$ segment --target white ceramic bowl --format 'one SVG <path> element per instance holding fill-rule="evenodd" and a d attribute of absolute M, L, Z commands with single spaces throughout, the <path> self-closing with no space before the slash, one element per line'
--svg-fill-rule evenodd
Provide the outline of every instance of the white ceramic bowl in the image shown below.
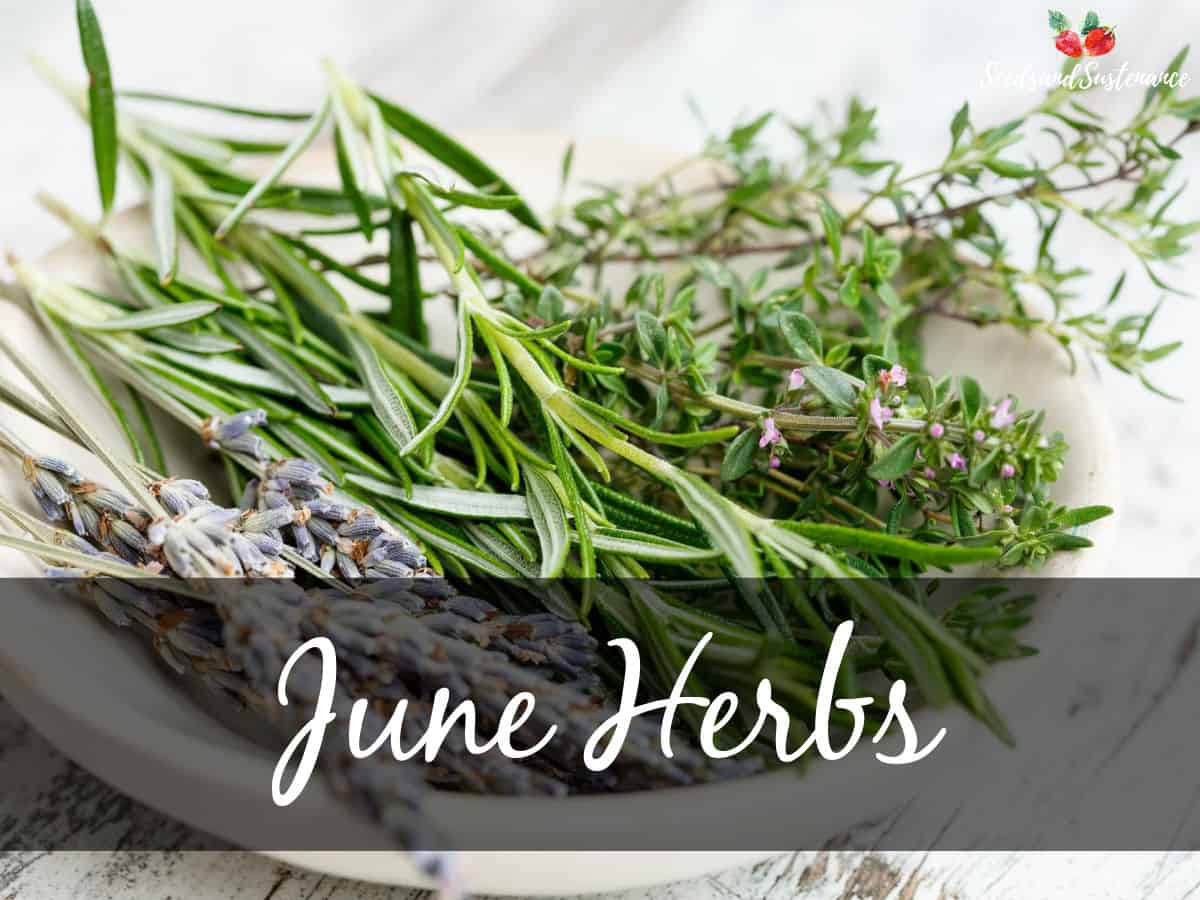
<path fill-rule="evenodd" d="M 402 855 L 389 851 L 321 785 L 312 784 L 298 805 L 281 814 L 270 806 L 268 793 L 274 755 L 233 732 L 188 698 L 131 634 L 121 633 L 71 602 L 29 598 L 0 606 L 0 685 L 9 701 L 49 739 L 84 767 L 141 801 L 193 825 L 247 846 L 286 846 L 288 830 L 302 817 L 319 817 L 344 842 L 355 839 L 382 852 L 275 853 L 286 862 L 340 876 L 399 884 L 419 884 L 420 878 Z M 868 815 L 887 811 L 899 796 L 886 768 L 856 753 L 841 763 L 816 767 L 801 778 L 786 770 L 719 785 L 682 789 L 665 805 L 659 793 L 560 799 L 493 798 L 441 793 L 432 800 L 432 813 L 450 829 L 465 828 L 474 834 L 518 820 L 534 829 L 561 830 L 566 806 L 571 814 L 566 824 L 582 837 L 612 821 L 631 817 L 669 829 L 673 817 L 684 816 L 718 831 L 762 817 L 791 822 L 798 846 L 813 846 Z M 940 320 L 927 329 L 927 358 L 932 371 L 972 372 L 990 392 L 1009 391 L 1047 410 L 1049 425 L 1064 431 L 1073 449 L 1056 496 L 1070 505 L 1115 501 L 1119 494 L 1114 436 L 1095 381 L 1088 372 L 1070 376 L 1061 353 L 1049 340 L 1030 339 L 1001 328 L 979 329 Z M 684 878 L 760 858 L 760 853 L 632 852 L 463 853 L 467 886 L 479 892 L 533 894 L 608 890 Z M 468 135 L 469 142 L 543 209 L 554 200 L 558 160 L 568 140 L 559 134 L 489 134 Z M 650 175 L 676 159 L 676 153 L 590 139 L 577 144 L 574 173 L 581 179 L 620 180 Z M 0 328 L 43 365 L 43 371 L 85 410 L 94 402 L 23 312 L 5 303 L 0 308 Z M 1060 577 L 1102 574 L 1116 521 L 1110 517 L 1088 530 L 1096 549 L 1057 556 L 1041 574 Z M 43 259 L 44 267 L 68 279 L 98 285 L 105 283 L 104 268 L 87 245 L 69 241 Z M 1000 707 L 1031 685 L 1032 671 L 1023 662 L 989 674 L 984 685 Z M 99 465 L 72 446 L 4 409 L 0 418 L 46 448 L 97 470 Z M 920 727 L 983 731 L 959 710 L 920 715 Z M 145 216 L 137 210 L 118 216 L 113 228 L 127 240 L 146 242 Z M 1030 640 L 1045 647 L 1069 625 L 1040 610 Z M 871 807 L 844 808 L 839 799 L 847 785 L 877 784 Z M 167 449 L 176 464 L 197 470 L 194 439 L 180 435 Z M 26 495 L 20 473 L 7 465 L 0 473 L 0 492 L 9 497 Z M 36 570 L 24 556 L 0 553 L 0 574 L 35 574 Z M 118 432 L 99 415 L 94 425 L 113 446 L 121 446 Z M 328 172 L 328 156 L 319 156 L 308 165 Z M 798 814 L 798 809 L 821 810 L 818 820 Z"/>

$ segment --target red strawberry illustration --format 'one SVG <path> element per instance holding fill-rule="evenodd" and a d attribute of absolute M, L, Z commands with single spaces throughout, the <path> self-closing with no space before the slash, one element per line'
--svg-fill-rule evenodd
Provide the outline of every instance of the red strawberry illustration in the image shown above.
<path fill-rule="evenodd" d="M 1065 30 L 1056 35 L 1055 46 L 1057 50 L 1069 57 L 1080 57 L 1083 53 L 1084 47 L 1079 35 L 1074 30 Z M 1098 30 L 1091 34 L 1099 34 Z M 1089 43 L 1092 38 L 1089 34 Z M 1110 42 L 1108 49 L 1112 46 Z"/>
<path fill-rule="evenodd" d="M 1088 56 L 1102 56 L 1110 52 L 1115 47 L 1115 29 L 1108 26 L 1096 27 L 1087 33 L 1084 44 L 1084 48 Z"/>

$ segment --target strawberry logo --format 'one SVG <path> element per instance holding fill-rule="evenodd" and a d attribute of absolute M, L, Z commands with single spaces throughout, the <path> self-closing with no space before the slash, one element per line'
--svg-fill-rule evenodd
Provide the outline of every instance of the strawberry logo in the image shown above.
<path fill-rule="evenodd" d="M 1107 55 L 1115 46 L 1116 39 L 1114 26 L 1101 26 L 1098 14 L 1094 11 L 1089 11 L 1086 15 L 1082 27 L 1079 32 L 1073 30 L 1067 17 L 1060 10 L 1049 10 L 1049 25 L 1055 36 L 1055 46 L 1058 51 L 1069 57 L 1075 58 L 1085 55 L 1092 57 Z"/>
<path fill-rule="evenodd" d="M 1096 28 L 1087 33 L 1084 42 L 1084 48 L 1087 56 L 1101 56 L 1110 52 L 1115 47 L 1115 30 L 1107 26 Z"/>
<path fill-rule="evenodd" d="M 1056 37 L 1055 44 L 1056 49 L 1068 57 L 1080 57 L 1083 53 L 1083 44 L 1078 34 L 1075 31 L 1067 29 L 1060 32 Z"/>

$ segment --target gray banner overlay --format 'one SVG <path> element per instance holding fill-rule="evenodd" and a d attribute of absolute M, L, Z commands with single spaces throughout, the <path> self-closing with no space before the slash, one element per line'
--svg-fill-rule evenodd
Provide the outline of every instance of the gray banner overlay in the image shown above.
<path fill-rule="evenodd" d="M 947 580 L 872 584 L 897 594 L 862 594 L 863 582 L 720 585 L 615 583 L 595 602 L 587 630 L 537 612 L 548 597 L 575 599 L 579 583 L 374 583 L 350 594 L 229 583 L 192 584 L 180 591 L 110 583 L 0 580 L 7 621 L 48 628 L 46 613 L 71 604 L 85 617 L 62 650 L 63 677 L 52 684 L 29 684 L 29 667 L 0 654 L 0 687 L 20 712 L 37 722 L 29 703 L 86 707 L 48 738 L 70 756 L 136 799 L 117 808 L 82 803 L 74 792 L 71 834 L 48 839 L 41 824 L 58 802 L 0 770 L 0 828 L 10 849 L 176 849 L 226 847 L 226 842 L 259 850 L 379 850 L 398 846 L 447 846 L 465 850 L 1200 850 L 1200 580 Z M 855 623 L 838 676 L 828 675 L 829 699 L 863 698 L 864 728 L 856 747 L 840 760 L 823 760 L 814 744 L 796 762 L 776 759 L 776 719 L 770 718 L 748 750 L 728 760 L 710 760 L 697 740 L 705 706 L 683 707 L 676 716 L 667 759 L 658 712 L 637 717 L 616 761 L 603 772 L 584 765 L 584 743 L 619 706 L 624 668 L 612 638 L 633 638 L 642 662 L 639 703 L 666 698 L 695 641 L 686 639 L 672 609 L 704 610 L 716 636 L 699 655 L 685 695 L 711 699 L 731 690 L 739 708 L 715 740 L 724 748 L 751 733 L 760 713 L 759 680 L 789 715 L 787 750 L 821 729 L 821 685 L 831 632 L 844 620 Z M 401 744 L 411 748 L 436 712 L 436 694 L 473 702 L 480 740 L 495 736 L 500 713 L 520 691 L 533 696 L 535 712 L 514 732 L 518 749 L 555 727 L 543 751 L 519 761 L 492 750 L 474 755 L 458 726 L 433 763 L 395 760 L 387 741 L 368 759 L 347 752 L 351 708 L 363 703 L 362 740 L 373 741 L 399 704 L 407 705 Z M 296 801 L 282 808 L 272 800 L 272 770 L 319 702 L 320 659 L 314 650 L 293 665 L 285 710 L 274 695 L 284 662 L 304 642 L 321 636 L 336 650 L 338 686 L 313 779 Z M 898 754 L 903 744 L 900 718 L 876 744 L 894 682 L 906 681 L 904 705 L 918 747 L 942 738 L 918 763 L 889 766 L 876 757 Z M 787 603 L 791 631 L 748 645 L 747 603 Z M 169 833 L 147 834 L 142 803 L 185 820 Z M 836 751 L 846 744 L 854 716 L 835 707 L 827 741 Z M 919 658 L 930 645 L 936 678 L 905 661 Z M 901 596 L 894 618 L 879 612 L 876 597 Z M 949 702 L 932 707 L 927 701 L 943 676 Z M 895 651 L 912 637 L 918 658 Z"/>

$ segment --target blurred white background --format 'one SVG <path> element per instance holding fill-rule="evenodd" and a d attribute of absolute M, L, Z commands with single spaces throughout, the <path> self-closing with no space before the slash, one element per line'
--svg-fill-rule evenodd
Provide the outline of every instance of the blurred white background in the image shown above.
<path fill-rule="evenodd" d="M 268 106 L 309 108 L 322 89 L 321 56 L 333 56 L 364 82 L 450 129 L 535 129 L 694 149 L 706 133 L 687 103 L 690 97 L 713 129 L 769 107 L 794 118 L 808 117 L 822 98 L 838 104 L 853 93 L 877 108 L 881 145 L 889 156 L 922 166 L 941 158 L 951 115 L 968 98 L 977 124 L 1001 122 L 1033 104 L 1036 94 L 984 82 L 989 60 L 1008 71 L 1049 70 L 1058 64 L 1042 3 L 860 2 L 801 4 L 771 0 L 521 0 L 515 2 L 210 0 L 201 4 L 151 0 L 97 0 L 117 86 L 159 89 Z M 80 71 L 71 2 L 5 3 L 0 10 L 0 90 L 6 122 L 0 133 L 0 247 L 33 258 L 63 237 L 62 228 L 32 204 L 32 192 L 46 187 L 88 212 L 96 209 L 88 139 L 75 115 L 38 83 L 25 60 L 30 52 L 42 53 L 68 72 Z M 1110 572 L 1124 576 L 1200 574 L 1195 507 L 1200 491 L 1189 464 L 1200 448 L 1194 391 L 1200 348 L 1192 345 L 1157 367 L 1157 381 L 1185 402 L 1170 404 L 1109 371 L 1103 372 L 1122 443 L 1123 477 L 1118 496 L 1097 498 L 1120 508 L 1123 528 Z M 1162 68 L 1180 45 L 1200 35 L 1200 4 L 1110 0 L 1099 8 L 1103 22 L 1117 24 L 1118 46 L 1103 62 L 1148 71 Z M 1154 302 L 1158 293 L 1113 246 L 1089 229 L 1077 228 L 1063 234 L 1059 250 L 1104 274 L 1088 287 L 1098 299 L 1121 268 L 1132 268 L 1124 302 L 1131 308 Z M 1186 298 L 1170 299 L 1155 331 L 1164 341 L 1198 334 L 1200 305 Z M 1139 103 L 1139 89 L 1099 94 L 1095 101 L 1117 114 Z M 1200 254 L 1173 273 L 1173 283 L 1200 291 Z M 1200 185 L 1176 207 L 1177 214 L 1200 218 Z M 1180 166 L 1180 179 L 1200 174 L 1200 138 L 1191 139 L 1198 148 Z M 1194 72 L 1193 93 L 1200 91 L 1200 50 L 1185 71 Z M 1082 8 L 1064 10 L 1078 22 Z"/>
<path fill-rule="evenodd" d="M 918 166 L 936 162 L 945 150 L 948 121 L 965 98 L 977 123 L 1002 122 L 1034 103 L 1034 94 L 982 83 L 988 61 L 1017 72 L 1027 65 L 1044 72 L 1058 65 L 1042 2 L 786 2 L 778 0 L 513 0 L 501 3 L 430 0 L 205 0 L 96 0 L 118 86 L 157 89 L 265 106 L 310 108 L 322 89 L 321 56 L 334 56 L 357 78 L 450 129 L 534 129 L 693 149 L 705 136 L 687 102 L 691 97 L 714 129 L 770 107 L 794 118 L 808 117 L 821 97 L 838 105 L 853 93 L 877 108 L 883 152 Z M 1192 344 L 1156 368 L 1156 382 L 1185 400 L 1172 404 L 1109 370 L 1102 371 L 1122 448 L 1122 484 L 1097 501 L 1117 506 L 1123 519 L 1110 573 L 1123 576 L 1200 575 L 1197 385 L 1200 373 L 1200 300 L 1170 298 L 1154 331 L 1161 341 L 1181 339 Z M 36 81 L 25 60 L 35 50 L 72 74 L 80 71 L 72 2 L 0 2 L 0 248 L 34 258 L 64 237 L 63 229 L 32 203 L 33 191 L 47 188 L 89 213 L 97 208 L 88 137 L 75 115 Z M 1026 863 L 997 862 L 981 871 L 971 859 L 954 863 L 971 896 L 1037 896 L 1056 884 L 1070 895 L 1085 881 L 1088 896 L 1181 896 L 1183 890 L 1158 893 L 1175 868 L 1149 859 L 1127 869 L 1065 862 L 1056 869 L 1043 857 L 1035 889 L 1019 877 Z M 1181 45 L 1200 36 L 1200 4 L 1179 0 L 1103 0 L 1101 21 L 1117 25 L 1118 47 L 1104 62 L 1140 70 L 1159 70 Z M 1098 303 L 1121 268 L 1131 269 L 1123 302 L 1129 309 L 1154 303 L 1158 293 L 1119 250 L 1095 233 L 1081 228 L 1064 233 L 1058 252 L 1096 269 L 1104 276 L 1088 285 Z M 1200 251 L 1167 278 L 1200 294 Z M 1200 136 L 1183 148 L 1179 177 L 1200 181 Z M 1096 101 L 1116 115 L 1138 104 L 1140 90 L 1098 95 Z M 1175 208 L 1177 215 L 1200 219 L 1200 182 Z M 708 884 L 705 897 L 745 887 L 744 896 L 763 896 L 745 881 Z M 25 896 L 66 896 L 51 882 L 27 882 Z M 1194 79 L 1185 93 L 1200 94 L 1200 53 L 1184 68 Z M 229 863 L 220 877 L 249 876 Z M 191 896 L 226 896 L 193 885 Z M 1063 8 L 1077 22 L 1086 9 Z"/>

